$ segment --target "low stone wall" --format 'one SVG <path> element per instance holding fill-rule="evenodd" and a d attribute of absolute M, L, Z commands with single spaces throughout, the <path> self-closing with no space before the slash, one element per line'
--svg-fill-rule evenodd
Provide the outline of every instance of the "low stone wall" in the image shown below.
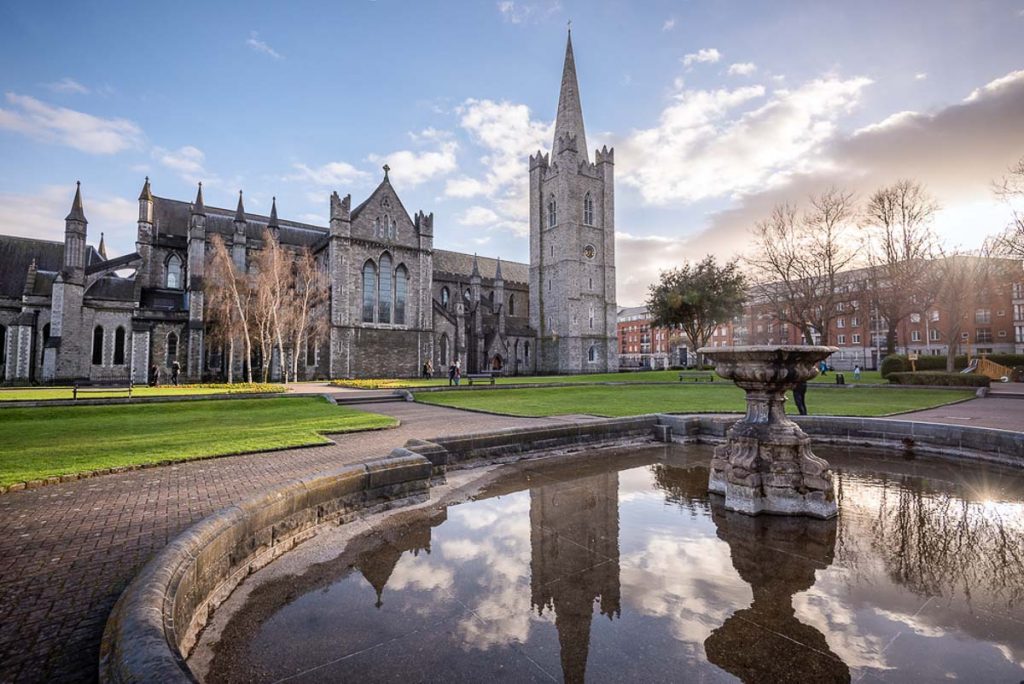
<path fill-rule="evenodd" d="M 314 534 L 319 524 L 346 522 L 364 509 L 428 493 L 431 463 L 422 456 L 410 454 L 347 466 L 331 472 L 289 482 L 261 496 L 221 510 L 183 532 L 146 565 L 121 596 L 108 619 L 101 646 L 99 679 L 111 682 L 186 682 L 195 681 L 182 656 L 189 652 L 212 610 L 246 577 Z"/>
<path fill-rule="evenodd" d="M 893 419 L 820 416 L 791 416 L 817 443 L 877 447 L 958 459 L 967 459 L 1024 468 L 1024 432 Z M 724 441 L 726 432 L 737 420 L 738 416 L 704 415 L 659 415 L 658 422 L 671 428 L 673 441 Z"/>

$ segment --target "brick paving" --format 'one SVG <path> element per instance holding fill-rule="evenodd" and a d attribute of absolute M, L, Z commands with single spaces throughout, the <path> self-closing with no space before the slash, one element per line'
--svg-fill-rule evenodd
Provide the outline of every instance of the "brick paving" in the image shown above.
<path fill-rule="evenodd" d="M 410 403 L 361 405 L 364 410 L 395 416 L 403 422 L 398 429 L 334 436 L 337 444 L 199 461 L 93 478 L 0 495 L 0 682 L 27 681 L 96 681 L 99 644 L 107 616 L 121 592 L 144 563 L 186 527 L 214 511 L 244 499 L 280 481 L 321 471 L 330 467 L 384 455 L 407 440 L 512 427 L 558 423 L 566 420 L 502 417 Z"/>

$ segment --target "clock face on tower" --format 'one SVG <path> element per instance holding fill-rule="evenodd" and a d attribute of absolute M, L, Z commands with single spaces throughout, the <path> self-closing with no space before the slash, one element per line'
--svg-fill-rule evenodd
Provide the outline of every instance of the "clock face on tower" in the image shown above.
<path fill-rule="evenodd" d="M 586 259 L 590 259 L 590 260 L 594 259 L 596 254 L 596 250 L 594 246 L 587 244 L 583 249 L 583 255 Z"/>

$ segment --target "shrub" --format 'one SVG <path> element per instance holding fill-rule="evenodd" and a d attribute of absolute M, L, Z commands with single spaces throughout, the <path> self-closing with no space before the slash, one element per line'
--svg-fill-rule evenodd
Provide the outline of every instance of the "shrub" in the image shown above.
<path fill-rule="evenodd" d="M 883 379 L 889 378 L 890 374 L 904 372 L 909 370 L 909 363 L 904 355 L 893 354 L 885 357 L 882 362 L 880 369 L 880 374 Z"/>
<path fill-rule="evenodd" d="M 986 376 L 975 374 L 950 373 L 931 371 L 920 371 L 918 372 L 892 372 L 888 377 L 890 383 L 905 385 L 922 385 L 960 387 L 990 387 L 990 380 Z"/>
<path fill-rule="evenodd" d="M 917 371 L 945 371 L 947 356 L 921 355 L 915 363 Z M 1013 368 L 1019 366 L 1024 366 L 1024 355 L 1018 354 L 989 354 L 985 357 L 996 363 Z M 886 357 L 882 365 L 882 378 L 887 377 L 885 362 L 892 358 L 901 359 L 905 367 L 891 372 L 911 371 L 911 365 L 905 354 L 895 354 Z M 966 355 L 957 355 L 954 361 L 955 370 L 961 370 L 967 367 L 968 360 Z"/>

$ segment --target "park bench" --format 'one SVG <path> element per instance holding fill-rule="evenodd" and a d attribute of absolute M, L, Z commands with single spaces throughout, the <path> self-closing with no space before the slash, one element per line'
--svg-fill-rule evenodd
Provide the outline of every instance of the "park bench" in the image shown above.
<path fill-rule="evenodd" d="M 130 379 L 126 386 L 93 385 L 82 381 L 75 381 L 73 387 L 72 399 L 77 401 L 80 394 L 95 392 L 115 393 L 116 392 L 127 392 L 127 396 L 130 400 L 132 397 L 134 382 Z"/>
<path fill-rule="evenodd" d="M 491 384 L 495 384 L 495 380 L 496 378 L 494 374 L 489 372 L 484 372 L 482 373 L 476 373 L 468 374 L 465 376 L 468 380 L 468 384 L 470 385 L 474 384 L 474 381 L 479 383 L 482 382 Z"/>
<path fill-rule="evenodd" d="M 693 382 L 714 382 L 714 373 L 705 373 L 679 372 L 679 381 L 682 382 L 686 380 Z"/>

